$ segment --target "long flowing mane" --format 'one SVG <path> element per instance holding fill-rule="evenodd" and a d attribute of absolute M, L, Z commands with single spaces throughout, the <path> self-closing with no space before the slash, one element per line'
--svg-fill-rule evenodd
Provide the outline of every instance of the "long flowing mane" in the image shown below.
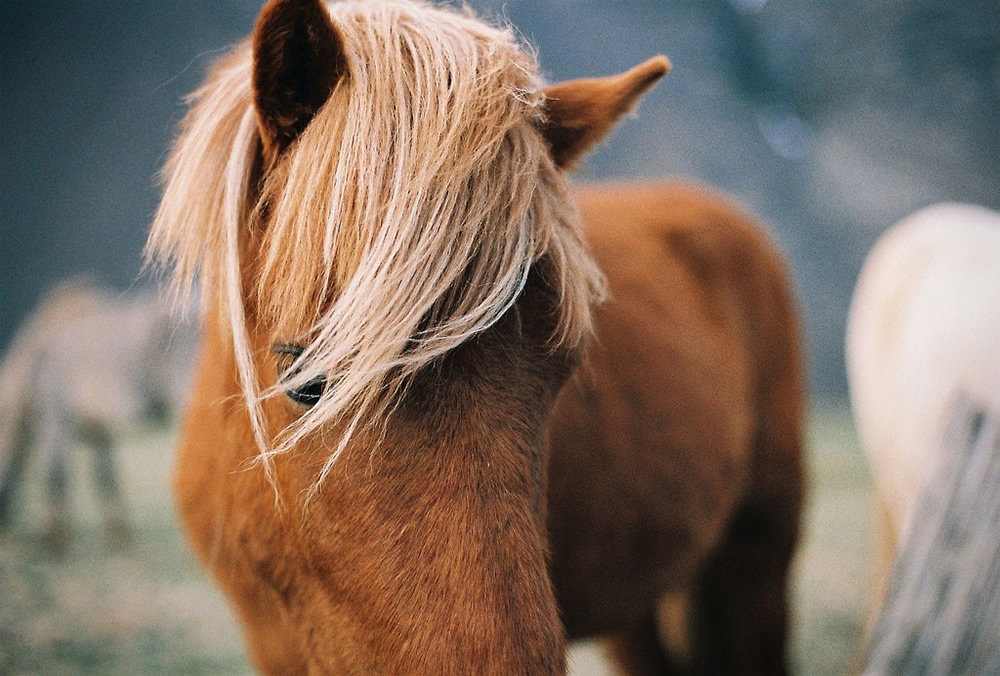
<path fill-rule="evenodd" d="M 335 2 L 327 7 L 343 38 L 349 73 L 279 161 L 260 181 L 260 145 L 251 92 L 251 49 L 244 43 L 217 64 L 205 85 L 196 92 L 164 174 L 165 192 L 148 243 L 148 256 L 171 268 L 176 291 L 185 295 L 199 275 L 205 298 L 214 298 L 229 331 L 261 458 L 265 462 L 333 420 L 347 430 L 327 461 L 323 477 L 360 423 L 381 420 L 414 373 L 494 323 L 515 303 L 534 261 L 549 259 L 552 282 L 561 290 L 561 313 L 553 344 L 579 345 L 591 330 L 590 306 L 601 295 L 602 279 L 583 242 L 578 215 L 538 128 L 544 121 L 543 95 L 534 57 L 514 40 L 512 31 L 487 27 L 472 16 L 416 2 Z M 296 344 L 304 348 L 284 386 L 293 387 L 322 376 L 328 384 L 318 403 L 275 437 L 269 436 L 261 403 L 281 390 L 261 387 L 248 333 L 269 330 L 272 343 Z M 248 308 L 254 308 L 254 326 L 248 328 Z"/>

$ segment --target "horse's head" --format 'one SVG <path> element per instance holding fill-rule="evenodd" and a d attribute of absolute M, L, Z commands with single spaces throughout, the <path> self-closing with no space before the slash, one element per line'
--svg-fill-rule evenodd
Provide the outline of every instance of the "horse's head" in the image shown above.
<path fill-rule="evenodd" d="M 275 587 L 312 660 L 330 670 L 447 671 L 447 665 L 483 671 L 542 673 L 563 666 L 563 635 L 546 571 L 544 509 L 546 418 L 590 331 L 590 311 L 601 290 L 600 274 L 589 257 L 564 176 L 564 170 L 601 137 L 669 67 L 662 56 L 620 76 L 540 87 L 533 59 L 504 31 L 487 27 L 470 16 L 411 2 L 356 3 L 274 0 L 263 9 L 251 41 L 221 63 L 198 94 L 166 171 L 166 191 L 151 237 L 151 250 L 172 259 L 182 285 L 199 271 L 212 306 L 199 390 L 242 396 L 248 412 L 198 427 L 199 399 L 195 400 L 185 444 L 199 444 L 240 461 L 260 461 L 243 475 L 266 472 L 281 496 L 281 506 L 257 500 L 289 529 L 273 534 L 286 548 L 279 575 L 271 561 L 263 581 Z"/>

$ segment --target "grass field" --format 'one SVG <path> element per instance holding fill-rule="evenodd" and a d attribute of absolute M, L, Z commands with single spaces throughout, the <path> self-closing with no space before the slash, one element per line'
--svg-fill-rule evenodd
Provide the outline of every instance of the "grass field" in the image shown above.
<path fill-rule="evenodd" d="M 238 629 L 221 597 L 196 565 L 177 527 L 168 493 L 174 436 L 167 431 L 142 430 L 126 440 L 119 458 L 136 524 L 135 540 L 128 548 L 112 548 L 105 538 L 91 489 L 85 453 L 76 457 L 73 503 L 79 505 L 69 550 L 60 558 L 51 557 L 38 539 L 43 514 L 38 467 L 30 467 L 21 518 L 0 539 L 0 674 L 240 674 L 249 672 Z M 809 429 L 810 490 L 803 542 L 798 553 L 794 579 L 793 665 L 795 673 L 815 675 L 845 674 L 854 659 L 868 587 L 871 514 L 869 477 L 845 405 L 817 405 Z M 609 673 L 597 645 L 576 648 L 570 658 L 577 676 Z"/>

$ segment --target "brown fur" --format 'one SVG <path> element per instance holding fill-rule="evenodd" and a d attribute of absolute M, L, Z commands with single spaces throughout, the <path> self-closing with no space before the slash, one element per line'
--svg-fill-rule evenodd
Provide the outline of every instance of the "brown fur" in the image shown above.
<path fill-rule="evenodd" d="M 305 414 L 306 408 L 283 396 L 261 397 L 256 418 L 246 393 L 282 391 L 275 343 L 289 336 L 251 301 L 209 313 L 195 393 L 183 430 L 175 487 L 184 524 L 198 552 L 238 609 L 256 665 L 266 673 L 418 673 L 535 674 L 565 672 L 565 636 L 616 635 L 622 664 L 638 671 L 678 666 L 661 647 L 655 615 L 665 593 L 690 598 L 690 667 L 696 670 L 783 671 L 786 568 L 795 536 L 801 493 L 799 448 L 801 389 L 795 319 L 779 259 L 747 219 L 713 195 L 687 188 L 590 189 L 579 194 L 590 246 L 608 278 L 613 299 L 596 311 L 596 339 L 568 388 L 562 389 L 584 356 L 584 341 L 563 339 L 568 285 L 589 289 L 588 268 L 559 260 L 567 251 L 586 258 L 585 248 L 543 248 L 513 306 L 489 325 L 413 373 L 384 410 L 385 418 L 354 427 L 349 410 L 261 463 L 260 438 L 275 439 Z M 538 166 L 537 189 L 557 201 L 563 194 L 554 165 L 572 164 L 666 69 L 653 62 L 596 87 L 593 80 L 550 91 L 544 117 L 526 120 L 510 132 L 524 143 L 543 144 L 554 153 Z M 280 136 L 297 125 L 259 99 L 269 79 L 288 77 L 287 63 L 268 71 L 266 55 L 256 54 L 254 71 L 257 121 L 264 155 L 273 147 L 277 157 L 256 159 L 266 182 L 298 140 Z M 285 55 L 316 51 L 277 48 L 279 34 L 315 10 L 313 3 L 273 0 L 263 14 L 254 43 Z M 244 299 L 252 298 L 262 257 L 272 256 L 254 235 L 238 251 Z M 234 337 L 245 331 L 252 369 L 241 363 Z M 580 120 L 594 121 L 585 134 L 565 132 Z M 210 287 L 208 296 L 220 307 L 233 301 Z M 577 238 L 576 231 L 553 229 L 550 238 Z M 263 234 L 272 225 L 265 217 L 254 225 Z"/>
<path fill-rule="evenodd" d="M 795 314 L 781 262 L 768 242 L 746 217 L 711 193 L 678 185 L 592 187 L 578 193 L 589 241 L 609 281 L 611 299 L 596 311 L 597 337 L 577 375 L 563 391 L 550 422 L 553 445 L 549 504 L 555 586 L 570 636 L 612 633 L 652 636 L 657 603 L 669 590 L 690 592 L 693 604 L 692 659 L 696 672 L 773 673 L 783 670 L 787 568 L 796 538 L 802 495 L 801 440 L 802 388 Z M 636 640 L 620 646 L 625 653 L 661 650 Z M 648 662 L 652 657 L 632 654 L 633 661 Z"/>
<path fill-rule="evenodd" d="M 659 598 L 672 589 L 692 590 L 696 600 L 694 666 L 701 672 L 777 673 L 783 671 L 787 569 L 796 534 L 802 491 L 799 437 L 802 397 L 794 319 L 778 259 L 744 218 L 709 194 L 684 188 L 586 190 L 579 195 L 592 245 L 609 278 L 613 297 L 598 313 L 598 338 L 575 379 L 564 389 L 553 416 L 548 508 L 556 592 L 570 636 L 619 634 L 624 664 L 667 659 L 649 628 Z M 337 464 L 311 508 L 294 499 L 307 489 L 323 459 L 321 439 L 276 462 L 284 506 L 277 510 L 260 467 L 245 469 L 256 451 L 238 397 L 234 366 L 216 329 L 210 330 L 196 399 L 185 430 L 177 486 L 182 512 L 200 551 L 241 610 L 258 665 L 267 673 L 296 673 L 305 662 L 321 671 L 446 672 L 456 664 L 518 665 L 516 652 L 541 643 L 551 650 L 545 672 L 561 670 L 561 631 L 556 628 L 544 566 L 544 533 L 534 523 L 546 449 L 537 439 L 546 409 L 566 371 L 566 357 L 554 360 L 525 338 L 513 315 L 487 335 L 464 348 L 416 384 L 380 452 L 370 455 L 363 440 Z M 346 635 L 380 643 L 322 648 L 325 638 Z M 519 308 L 521 319 L 533 316 L 528 290 Z M 527 637 L 532 616 L 549 635 Z M 275 425 L 295 412 L 276 404 Z M 507 566 L 533 566 L 526 581 Z M 377 654 L 392 661 L 371 663 L 358 656 Z"/>
<path fill-rule="evenodd" d="M 302 498 L 325 459 L 324 439 L 317 439 L 274 461 L 283 502 L 277 510 L 261 467 L 246 468 L 256 452 L 244 413 L 239 408 L 232 361 L 206 359 L 182 446 L 176 488 L 185 521 L 199 551 L 240 610 L 257 665 L 266 673 L 301 673 L 306 665 L 313 673 L 452 673 L 458 664 L 480 673 L 557 673 L 564 670 L 563 637 L 546 569 L 544 527 L 539 509 L 543 451 L 540 432 L 544 415 L 568 371 L 567 357 L 555 360 L 541 349 L 537 328 L 530 343 L 522 336 L 529 331 L 512 313 L 498 330 L 463 348 L 414 385 L 382 444 L 364 437 L 335 464 L 317 497 L 307 505 Z M 270 416 L 279 426 L 297 413 L 285 402 L 276 402 Z M 226 354 L 215 330 L 209 332 L 205 355 Z"/>

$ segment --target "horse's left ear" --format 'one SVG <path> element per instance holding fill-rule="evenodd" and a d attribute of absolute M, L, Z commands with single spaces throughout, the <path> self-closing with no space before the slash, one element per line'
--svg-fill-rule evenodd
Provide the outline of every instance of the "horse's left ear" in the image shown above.
<path fill-rule="evenodd" d="M 542 131 L 550 146 L 556 165 L 568 169 L 587 151 L 608 134 L 623 114 L 629 112 L 641 96 L 671 69 L 669 60 L 661 54 L 621 74 L 603 78 L 572 80 L 545 88 L 546 120 Z"/>
<path fill-rule="evenodd" d="M 299 136 L 317 111 L 329 97 L 335 85 L 348 71 L 341 36 L 321 0 L 270 0 L 258 18 L 253 35 L 253 95 L 265 159 L 270 163 Z"/>

